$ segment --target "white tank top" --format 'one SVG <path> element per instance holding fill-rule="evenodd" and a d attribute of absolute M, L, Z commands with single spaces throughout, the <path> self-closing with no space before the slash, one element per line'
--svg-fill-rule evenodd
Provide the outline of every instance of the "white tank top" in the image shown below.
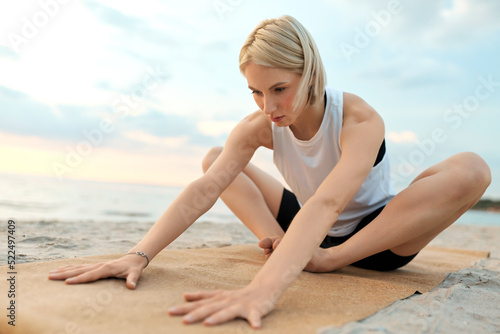
<path fill-rule="evenodd" d="M 342 151 L 340 145 L 340 137 L 343 120 L 343 92 L 326 87 L 326 104 L 324 116 L 319 130 L 310 140 L 304 141 L 297 139 L 289 127 L 279 127 L 272 123 L 274 162 L 293 192 L 297 197 L 302 207 L 313 194 L 339 161 Z M 343 236 L 352 232 L 363 217 L 384 205 L 396 194 L 390 175 L 390 166 L 388 157 L 385 153 L 382 160 L 374 166 L 360 188 L 339 216 L 337 221 L 327 234 L 331 236 Z"/>

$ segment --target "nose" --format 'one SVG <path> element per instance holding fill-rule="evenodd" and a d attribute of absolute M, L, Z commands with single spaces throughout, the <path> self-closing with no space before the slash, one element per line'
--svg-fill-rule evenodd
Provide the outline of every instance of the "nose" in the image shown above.
<path fill-rule="evenodd" d="M 264 105 L 262 110 L 263 110 L 265 114 L 270 115 L 277 109 L 277 105 L 276 103 L 271 96 L 268 96 L 264 98 Z"/>

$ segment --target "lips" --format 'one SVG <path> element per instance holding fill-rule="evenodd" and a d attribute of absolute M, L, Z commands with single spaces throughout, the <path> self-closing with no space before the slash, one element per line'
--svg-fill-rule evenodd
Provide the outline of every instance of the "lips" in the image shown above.
<path fill-rule="evenodd" d="M 277 122 L 281 121 L 285 116 L 283 115 L 284 116 L 275 117 L 271 117 L 271 120 L 276 123 Z"/>

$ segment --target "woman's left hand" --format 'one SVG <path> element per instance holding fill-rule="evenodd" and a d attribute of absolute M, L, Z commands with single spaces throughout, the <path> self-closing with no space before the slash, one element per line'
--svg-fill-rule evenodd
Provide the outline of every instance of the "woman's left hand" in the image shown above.
<path fill-rule="evenodd" d="M 249 286 L 239 290 L 200 291 L 193 293 L 185 293 L 184 297 L 187 303 L 169 309 L 169 315 L 184 315 L 183 320 L 185 324 L 195 323 L 201 321 L 208 326 L 220 324 L 238 318 L 243 318 L 247 320 L 252 328 L 256 329 L 261 327 L 261 319 L 266 315 L 274 308 L 275 300 L 261 291 L 252 288 Z"/>

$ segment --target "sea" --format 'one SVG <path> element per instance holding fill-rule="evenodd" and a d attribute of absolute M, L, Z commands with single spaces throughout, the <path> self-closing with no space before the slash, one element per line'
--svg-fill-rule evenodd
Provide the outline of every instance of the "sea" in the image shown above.
<path fill-rule="evenodd" d="M 5 220 L 11 219 L 23 221 L 62 221 L 75 222 L 80 221 L 111 222 L 155 222 L 183 189 L 179 187 L 90 181 L 66 179 L 62 180 L 48 177 L 16 174 L 0 174 L 0 219 Z M 488 226 L 500 226 L 500 213 L 473 210 L 469 210 L 455 223 L 463 225 Z M 209 221 L 213 223 L 238 223 L 239 221 L 220 199 L 216 204 L 197 221 Z"/>

